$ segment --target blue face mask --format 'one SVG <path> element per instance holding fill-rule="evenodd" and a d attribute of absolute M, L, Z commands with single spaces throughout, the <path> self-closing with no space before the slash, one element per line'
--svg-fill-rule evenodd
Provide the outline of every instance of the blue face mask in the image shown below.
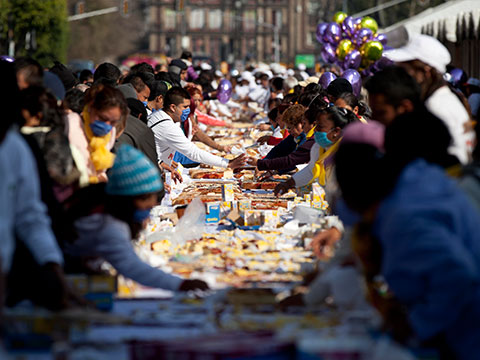
<path fill-rule="evenodd" d="M 148 104 L 148 101 L 142 101 L 143 104 L 146 108 Z"/>
<path fill-rule="evenodd" d="M 138 209 L 136 210 L 135 211 L 133 217 L 134 222 L 139 223 L 143 223 L 145 220 L 149 218 L 151 209 L 140 210 Z"/>
<path fill-rule="evenodd" d="M 110 125 L 104 122 L 99 120 L 95 120 L 94 122 L 90 124 L 90 127 L 94 135 L 98 137 L 102 137 L 106 135 L 111 131 L 113 127 Z"/>
<path fill-rule="evenodd" d="M 315 132 L 314 135 L 315 140 L 317 144 L 319 144 L 322 148 L 326 149 L 332 145 L 333 145 L 333 142 L 332 141 L 328 139 L 327 134 L 328 136 L 328 132 Z"/>
<path fill-rule="evenodd" d="M 182 111 L 181 120 L 181 122 L 185 122 L 188 118 L 190 113 L 190 108 L 187 108 Z"/>
<path fill-rule="evenodd" d="M 271 130 L 274 132 L 276 128 L 274 127 L 276 126 L 271 125 Z"/>

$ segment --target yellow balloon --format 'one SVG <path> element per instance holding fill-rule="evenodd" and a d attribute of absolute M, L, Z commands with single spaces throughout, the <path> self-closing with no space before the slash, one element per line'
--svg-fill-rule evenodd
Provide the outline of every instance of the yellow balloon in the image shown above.
<path fill-rule="evenodd" d="M 381 58 L 383 51 L 383 45 L 378 41 L 370 41 L 365 44 L 362 47 L 364 51 L 363 56 L 367 59 L 373 61 L 375 61 Z"/>
<path fill-rule="evenodd" d="M 358 71 L 360 72 L 368 68 L 373 62 L 364 57 L 362 57 L 361 65 L 360 66 Z"/>
<path fill-rule="evenodd" d="M 351 52 L 354 48 L 352 41 L 348 39 L 345 39 L 340 41 L 338 45 L 336 50 L 336 54 L 339 60 L 344 60 L 347 54 Z"/>
<path fill-rule="evenodd" d="M 367 16 L 362 19 L 360 25 L 361 28 L 367 28 L 371 30 L 375 34 L 378 30 L 378 25 L 375 19 L 372 18 Z"/>
<path fill-rule="evenodd" d="M 340 12 L 335 13 L 332 20 L 338 24 L 341 25 L 345 19 L 348 15 L 344 12 L 338 11 Z"/>

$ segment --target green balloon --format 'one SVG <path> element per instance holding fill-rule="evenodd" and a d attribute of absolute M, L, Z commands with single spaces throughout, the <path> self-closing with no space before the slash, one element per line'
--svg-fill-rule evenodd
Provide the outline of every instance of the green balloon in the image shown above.
<path fill-rule="evenodd" d="M 378 60 L 381 58 L 383 51 L 383 45 L 378 41 L 370 41 L 365 44 L 363 49 L 364 51 L 364 57 L 369 60 L 374 61 Z"/>
<path fill-rule="evenodd" d="M 344 12 L 338 11 L 340 12 L 335 13 L 332 20 L 338 24 L 341 25 L 345 19 L 345 18 L 349 16 Z"/>
<path fill-rule="evenodd" d="M 372 18 L 367 16 L 362 19 L 360 25 L 361 28 L 367 28 L 371 30 L 374 34 L 378 31 L 378 25 L 375 19 Z"/>
<path fill-rule="evenodd" d="M 354 48 L 354 46 L 350 39 L 345 39 L 340 41 L 338 46 L 336 50 L 337 58 L 343 61 L 348 53 L 350 53 Z"/>

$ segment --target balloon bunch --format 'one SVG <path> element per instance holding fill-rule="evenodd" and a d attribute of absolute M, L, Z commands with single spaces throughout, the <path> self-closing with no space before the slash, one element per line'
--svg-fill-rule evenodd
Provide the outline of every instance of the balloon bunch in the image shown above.
<path fill-rule="evenodd" d="M 362 84 L 362 80 L 361 76 L 358 71 L 352 69 L 348 69 L 343 72 L 341 77 L 349 81 L 352 86 L 353 92 L 358 97 L 361 91 Z M 321 76 L 318 83 L 321 85 L 323 89 L 327 89 L 328 85 L 338 77 L 331 72 L 324 72 Z"/>
<path fill-rule="evenodd" d="M 224 79 L 220 81 L 217 91 L 217 98 L 222 104 L 226 104 L 230 99 L 232 94 L 233 88 L 233 87 L 230 81 L 226 79 Z"/>
<path fill-rule="evenodd" d="M 329 23 L 322 23 L 317 26 L 316 35 L 317 39 L 322 45 L 321 55 L 324 61 L 331 64 L 337 64 L 346 71 L 350 69 L 357 70 L 365 76 L 369 76 L 374 72 L 381 69 L 387 65 L 388 59 L 382 56 L 383 50 L 387 43 L 387 35 L 378 33 L 378 24 L 372 17 L 354 18 L 349 16 L 344 12 L 337 12 L 333 17 L 333 21 Z"/>

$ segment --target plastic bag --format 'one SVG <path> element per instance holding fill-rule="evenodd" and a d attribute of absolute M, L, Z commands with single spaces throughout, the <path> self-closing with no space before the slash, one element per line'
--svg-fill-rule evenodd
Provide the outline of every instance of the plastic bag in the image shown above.
<path fill-rule="evenodd" d="M 181 245 L 188 241 L 201 238 L 205 230 L 205 219 L 206 215 L 205 206 L 199 198 L 195 198 L 188 206 L 182 218 L 180 219 L 175 228 L 175 232 L 172 239 L 172 243 L 176 245 Z"/>

